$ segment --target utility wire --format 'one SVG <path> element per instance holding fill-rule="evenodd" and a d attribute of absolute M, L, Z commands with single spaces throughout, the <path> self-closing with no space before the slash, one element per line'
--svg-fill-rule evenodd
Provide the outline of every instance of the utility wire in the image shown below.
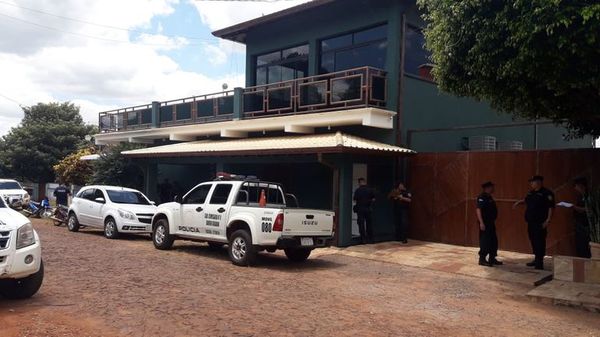
<path fill-rule="evenodd" d="M 97 23 L 89 21 L 79 19 L 51 13 L 37 9 L 26 7 L 0 0 L 0 4 L 8 5 L 29 11 L 38 13 L 62 19 L 86 24 L 105 28 L 118 30 L 136 33 L 142 34 L 157 35 L 161 35 L 170 37 L 174 38 L 181 37 L 186 38 L 192 40 L 197 40 L 211 41 L 213 40 L 199 37 L 180 35 L 160 34 L 144 32 L 144 31 L 109 25 Z"/>
<path fill-rule="evenodd" d="M 90 35 L 66 30 L 49 26 L 44 25 L 29 21 L 23 19 L 0 13 L 0 17 L 1 16 L 17 21 L 31 25 L 41 28 L 51 30 L 82 37 L 110 42 L 122 43 L 129 44 L 139 45 L 156 46 L 165 46 L 169 47 L 173 45 L 165 44 L 157 44 L 138 42 L 111 39 L 107 38 Z M 207 42 L 203 43 L 193 44 L 186 44 L 186 46 L 199 46 L 207 44 Z"/>
<path fill-rule="evenodd" d="M 21 107 L 24 105 L 22 104 L 16 100 L 1 93 L 0 92 L 0 97 L 6 98 L 5 99 L 17 104 L 18 105 Z"/>

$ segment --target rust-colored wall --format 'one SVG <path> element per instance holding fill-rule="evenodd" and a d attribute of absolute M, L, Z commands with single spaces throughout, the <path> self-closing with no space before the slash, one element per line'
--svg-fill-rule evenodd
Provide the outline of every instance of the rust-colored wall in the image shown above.
<path fill-rule="evenodd" d="M 480 192 L 481 183 L 491 179 L 496 185 L 495 197 L 499 210 L 499 218 L 497 224 L 500 249 L 529 253 L 531 251 L 524 219 L 524 206 L 513 210 L 512 205 L 516 200 L 524 198 L 529 188 L 528 179 L 536 173 L 545 176 L 545 186 L 555 192 L 557 201 L 574 201 L 575 195 L 571 182 L 574 177 L 586 176 L 597 185 L 600 181 L 600 169 L 593 169 L 600 166 L 600 149 L 575 149 L 568 150 L 488 152 L 421 153 L 409 159 L 409 186 L 415 192 L 411 208 L 411 217 L 410 233 L 411 237 L 423 240 L 470 246 L 478 246 L 478 228 L 475 212 L 475 198 Z M 548 254 L 574 255 L 574 230 L 572 220 L 572 210 L 557 207 L 549 228 L 548 247 Z"/>

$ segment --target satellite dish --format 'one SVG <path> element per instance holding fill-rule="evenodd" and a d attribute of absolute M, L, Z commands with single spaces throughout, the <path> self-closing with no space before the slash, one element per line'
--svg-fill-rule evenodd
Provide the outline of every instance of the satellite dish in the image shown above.
<path fill-rule="evenodd" d="M 228 84 L 227 83 L 223 83 L 222 85 L 222 89 L 225 90 L 229 89 L 228 88 Z"/>

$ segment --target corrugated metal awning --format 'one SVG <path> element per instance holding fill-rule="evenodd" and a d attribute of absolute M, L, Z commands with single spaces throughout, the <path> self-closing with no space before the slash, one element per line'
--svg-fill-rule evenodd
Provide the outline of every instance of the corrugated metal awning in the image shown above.
<path fill-rule="evenodd" d="M 121 152 L 126 156 L 133 157 L 165 157 L 231 155 L 259 155 L 329 153 L 364 153 L 390 155 L 407 154 L 414 154 L 412 150 L 337 132 L 338 133 L 313 135 L 239 139 L 233 140 L 223 140 L 213 141 L 209 140 L 180 143 Z"/>

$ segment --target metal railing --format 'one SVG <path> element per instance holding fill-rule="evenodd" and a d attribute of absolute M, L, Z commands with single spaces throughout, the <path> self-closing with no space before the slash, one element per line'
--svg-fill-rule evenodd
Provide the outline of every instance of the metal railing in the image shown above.
<path fill-rule="evenodd" d="M 235 111 L 235 99 L 234 90 L 173 100 L 150 104 L 118 109 L 99 113 L 99 126 L 102 133 L 136 130 L 154 127 L 163 127 L 204 123 L 232 120 L 234 116 L 247 119 L 294 114 L 312 113 L 364 107 L 385 107 L 387 98 L 387 79 L 385 71 L 370 67 L 362 67 L 353 69 L 270 84 L 246 88 L 241 91 L 241 111 Z"/>
<path fill-rule="evenodd" d="M 257 86 L 244 89 L 243 118 L 255 118 L 279 115 L 319 112 L 364 107 L 385 107 L 387 96 L 387 79 L 384 71 L 370 67 L 363 67 L 353 69 L 270 84 Z"/>

